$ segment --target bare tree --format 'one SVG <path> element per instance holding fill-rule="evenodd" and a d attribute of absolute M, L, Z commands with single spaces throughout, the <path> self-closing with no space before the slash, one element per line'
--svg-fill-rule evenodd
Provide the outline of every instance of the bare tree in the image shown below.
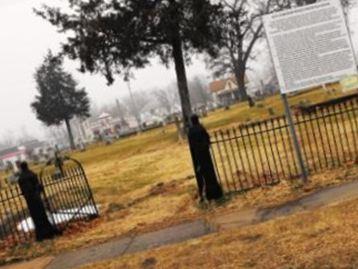
<path fill-rule="evenodd" d="M 227 73 L 231 73 L 234 74 L 238 85 L 239 93 L 239 99 L 242 101 L 249 101 L 250 106 L 254 105 L 252 98 L 249 97 L 246 86 L 246 74 L 248 67 L 249 60 L 254 59 L 255 58 L 254 51 L 255 46 L 264 35 L 263 23 L 261 17 L 272 10 L 273 5 L 272 0 L 224 0 L 221 2 L 225 5 L 223 27 L 224 42 L 220 57 L 210 60 L 209 67 L 215 71 L 215 76 L 220 76 Z"/>
<path fill-rule="evenodd" d="M 209 67 L 216 72 L 213 74 L 217 77 L 229 73 L 234 74 L 239 88 L 239 99 L 243 101 L 248 99 L 250 106 L 255 105 L 247 93 L 246 84 L 246 73 L 249 67 L 249 61 L 255 58 L 254 50 L 257 44 L 264 35 L 264 31 L 262 19 L 262 15 L 272 12 L 297 6 L 315 3 L 320 0 L 222 0 L 223 5 L 225 6 L 224 10 L 223 27 L 224 42 L 220 57 L 216 59 L 211 59 L 208 62 Z M 347 15 L 350 7 L 354 4 L 354 0 L 341 0 L 343 7 Z"/>
<path fill-rule="evenodd" d="M 21 126 L 21 127 L 16 135 L 11 131 L 9 130 L 4 133 L 0 139 L 0 148 L 4 148 L 13 147 L 17 145 L 20 145 L 28 141 L 33 140 L 36 138 L 34 136 L 30 134 L 25 126 Z"/>
<path fill-rule="evenodd" d="M 20 134 L 18 138 L 17 139 L 17 143 L 21 144 L 28 141 L 36 139 L 35 138 L 35 137 L 29 134 L 29 133 L 26 127 L 24 126 L 23 125 L 20 129 Z"/>
<path fill-rule="evenodd" d="M 261 90 L 263 94 L 267 94 L 272 95 L 277 92 L 278 92 L 280 87 L 278 81 L 275 71 L 271 65 L 271 69 L 269 69 L 268 68 L 267 73 L 265 73 L 263 77 L 260 81 Z"/>
<path fill-rule="evenodd" d="M 91 100 L 91 104 L 90 111 L 91 117 L 99 117 L 101 113 L 102 108 L 93 100 Z"/>
<path fill-rule="evenodd" d="M 112 108 L 112 111 L 113 115 L 117 115 L 117 117 L 119 117 L 123 122 L 124 120 L 124 119 L 128 112 L 124 104 L 119 101 L 119 99 L 116 99 L 116 103 L 115 107 Z"/>
<path fill-rule="evenodd" d="M 58 125 L 60 126 L 50 126 L 52 127 L 45 126 L 45 129 L 47 138 L 51 140 L 57 144 L 65 145 L 68 143 L 67 134 L 67 133 L 63 125 Z"/>
<path fill-rule="evenodd" d="M 158 89 L 153 91 L 153 95 L 158 105 L 166 110 L 167 114 L 171 114 L 174 112 L 173 110 L 176 105 L 180 104 L 180 101 L 179 96 L 176 90 L 174 85 L 171 84 L 166 87 L 162 89 Z"/>
<path fill-rule="evenodd" d="M 175 83 L 172 83 L 166 87 L 162 89 L 158 89 L 153 91 L 153 95 L 157 103 L 160 107 L 165 109 L 167 114 L 175 117 L 173 118 L 177 131 L 179 141 L 185 139 L 185 131 L 179 116 L 173 114 L 176 112 L 175 109 L 180 103 L 180 99 L 179 95 L 176 90 Z M 189 88 L 189 95 L 190 93 L 190 86 Z"/>
<path fill-rule="evenodd" d="M 212 100 L 212 96 L 207 86 L 206 87 L 207 83 L 202 77 L 196 76 L 189 82 L 189 89 L 190 95 L 192 102 L 192 104 L 198 106 L 198 105 L 202 105 L 206 108 L 208 105 Z"/>
<path fill-rule="evenodd" d="M 122 120 L 128 115 L 128 111 L 126 105 L 125 105 L 118 99 L 116 99 L 115 102 L 108 103 L 100 106 L 96 115 L 96 117 L 98 117 L 103 113 L 108 113 L 112 116 L 120 118 Z"/>
<path fill-rule="evenodd" d="M 141 128 L 142 124 L 141 119 L 141 115 L 145 110 L 148 106 L 149 103 L 151 102 L 150 97 L 147 93 L 142 91 L 134 92 L 129 95 L 125 96 L 123 99 L 123 103 L 124 103 L 129 114 L 136 118 L 137 123 L 140 128 Z"/>

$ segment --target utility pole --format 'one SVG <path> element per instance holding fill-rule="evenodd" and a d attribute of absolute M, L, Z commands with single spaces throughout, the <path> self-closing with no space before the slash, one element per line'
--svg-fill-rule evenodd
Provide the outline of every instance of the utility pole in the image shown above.
<path fill-rule="evenodd" d="M 118 115 L 121 121 L 124 121 L 124 118 L 123 111 L 122 111 L 120 103 L 118 99 L 116 99 L 116 104 Z"/>
<path fill-rule="evenodd" d="M 140 115 L 139 115 L 137 107 L 134 96 L 133 97 L 133 93 L 131 87 L 130 81 L 128 79 L 127 84 L 127 85 L 130 96 L 131 101 L 135 116 L 138 126 L 140 131 L 142 131 L 142 127 Z"/>

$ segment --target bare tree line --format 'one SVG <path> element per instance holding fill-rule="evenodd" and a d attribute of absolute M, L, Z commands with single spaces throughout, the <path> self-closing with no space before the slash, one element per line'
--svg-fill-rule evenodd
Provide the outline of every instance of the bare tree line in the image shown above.
<path fill-rule="evenodd" d="M 8 130 L 4 132 L 3 133 L 0 137 L 0 149 L 3 149 L 17 146 L 22 144 L 28 141 L 35 139 L 35 137 L 29 133 L 26 127 L 22 126 L 21 128 L 20 126 L 19 132 L 15 132 Z"/>
<path fill-rule="evenodd" d="M 257 47 L 261 42 L 265 36 L 262 18 L 263 15 L 281 10 L 315 3 L 321 0 L 220 0 L 224 7 L 222 22 L 223 42 L 219 57 L 213 59 L 209 56 L 206 62 L 208 66 L 214 73 L 214 77 L 221 77 L 228 74 L 232 74 L 235 76 L 239 90 L 239 99 L 242 101 L 248 101 L 250 106 L 255 105 L 247 91 L 246 85 L 247 83 L 247 72 L 251 67 L 251 63 L 257 59 Z M 342 4 L 344 12 L 347 17 L 351 8 L 356 4 L 356 0 L 340 0 Z"/>
<path fill-rule="evenodd" d="M 128 94 L 110 103 L 103 105 L 93 104 L 92 106 L 91 113 L 92 117 L 98 117 L 104 112 L 110 113 L 112 115 L 119 118 L 134 117 L 138 114 L 147 113 L 169 115 L 180 112 L 180 101 L 175 82 L 173 82 L 164 87 L 151 89 L 152 90 L 143 90 L 133 91 L 133 97 L 134 101 L 133 103 L 129 94 Z M 208 88 L 208 81 L 202 76 L 194 76 L 189 82 L 189 91 L 193 108 L 204 106 L 208 106 L 212 100 L 212 96 Z"/>
<path fill-rule="evenodd" d="M 250 68 L 250 62 L 256 60 L 256 56 L 257 46 L 264 36 L 263 27 L 261 17 L 264 14 L 282 9 L 314 3 L 321 0 L 221 0 L 225 8 L 226 15 L 223 19 L 225 41 L 220 52 L 220 56 L 216 60 L 211 59 L 207 62 L 217 77 L 226 74 L 234 74 L 237 80 L 242 100 L 248 99 L 245 78 L 247 72 Z M 124 118 L 130 116 L 134 116 L 146 112 L 150 112 L 156 109 L 163 110 L 167 114 L 172 114 L 180 104 L 176 83 L 172 83 L 167 86 L 149 91 L 135 91 L 133 95 L 135 106 L 129 95 L 122 98 L 109 104 L 99 107 L 95 105 L 92 106 L 92 116 L 99 116 L 101 112 L 105 111 L 118 117 Z M 201 77 L 192 78 L 189 84 L 189 92 L 192 102 L 192 107 L 203 106 L 207 106 L 211 101 L 211 95 L 207 89 L 208 82 Z M 14 137 L 13 133 L 9 131 L 0 136 L 0 147 L 6 147 L 14 145 L 21 141 L 32 137 L 21 131 L 23 137 L 18 139 Z M 350 8 L 356 4 L 356 0 L 341 0 L 345 14 L 348 15 Z M 60 138 L 62 135 L 61 127 L 59 130 L 49 130 L 50 136 Z M 275 76 L 270 68 L 266 75 L 272 78 Z"/>

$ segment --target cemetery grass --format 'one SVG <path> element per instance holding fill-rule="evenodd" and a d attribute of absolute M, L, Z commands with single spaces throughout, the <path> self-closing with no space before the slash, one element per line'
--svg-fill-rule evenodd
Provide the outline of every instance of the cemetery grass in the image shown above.
<path fill-rule="evenodd" d="M 305 212 L 259 224 L 237 229 L 230 230 L 182 243 L 136 254 L 128 255 L 112 260 L 81 267 L 83 269 L 125 268 L 132 269 L 155 268 L 189 269 L 210 268 L 340 268 L 356 268 L 358 264 L 358 242 L 357 227 L 358 217 L 357 213 L 358 207 L 358 201 L 356 200 L 309 212 Z"/>
<path fill-rule="evenodd" d="M 210 214 L 252 207 L 267 207 L 291 200 L 322 187 L 333 184 L 338 184 L 344 181 L 356 179 L 357 172 L 355 167 L 350 166 L 345 169 L 336 170 L 313 176 L 310 183 L 303 189 L 291 182 L 284 182 L 278 186 L 256 190 L 240 195 L 232 197 L 230 201 L 220 206 L 202 206 L 197 203 L 196 196 L 196 187 L 189 154 L 186 142 L 178 142 L 175 126 L 168 126 L 123 139 L 109 146 L 99 144 L 90 146 L 86 152 L 76 152 L 71 155 L 82 162 L 87 173 L 96 201 L 100 207 L 101 217 L 90 223 L 73 226 L 64 236 L 53 241 L 41 243 L 35 243 L 4 249 L 0 253 L 0 260 L 8 261 L 22 259 L 30 259 L 41 255 L 56 254 L 63 251 L 96 244 L 107 241 L 113 238 L 160 229 L 189 220 L 208 217 Z M 211 113 L 203 122 L 210 131 L 245 122 L 269 117 L 268 107 L 272 107 L 279 116 L 283 110 L 279 96 L 275 96 L 262 101 L 260 106 L 251 109 L 245 104 L 234 105 L 230 110 L 221 110 Z M 313 102 L 321 101 L 334 97 L 320 91 L 313 91 L 290 98 L 292 103 L 297 103 L 303 100 L 309 100 Z"/>

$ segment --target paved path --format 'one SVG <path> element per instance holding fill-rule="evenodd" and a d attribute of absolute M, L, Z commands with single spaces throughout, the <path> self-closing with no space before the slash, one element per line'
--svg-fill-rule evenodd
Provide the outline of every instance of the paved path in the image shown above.
<path fill-rule="evenodd" d="M 110 242 L 96 246 L 77 250 L 59 255 L 49 264 L 45 262 L 42 266 L 30 267 L 23 263 L 21 267 L 6 267 L 1 269 L 15 269 L 19 268 L 26 269 L 54 269 L 73 268 L 90 263 L 116 258 L 125 254 L 134 253 L 166 245 L 178 243 L 188 240 L 201 237 L 218 231 L 250 225 L 293 214 L 299 212 L 358 198 L 358 182 L 354 182 L 343 185 L 324 189 L 292 202 L 289 202 L 277 207 L 262 209 L 256 209 L 229 213 L 224 215 L 217 216 L 210 220 L 210 224 L 203 220 L 199 220 L 158 231 L 137 236 L 114 240 Z"/>
<path fill-rule="evenodd" d="M 107 259 L 111 259 L 126 254 L 134 253 L 154 248 L 165 245 L 179 243 L 187 240 L 204 236 L 212 232 L 209 226 L 202 219 L 197 221 L 176 226 L 155 232 L 145 234 L 130 238 L 126 238 L 119 240 L 117 240 L 89 248 L 75 251 L 63 254 L 57 257 L 46 269 L 53 269 L 74 268 L 86 264 Z"/>
<path fill-rule="evenodd" d="M 211 222 L 215 229 L 222 230 L 233 228 L 237 228 L 245 226 L 259 223 L 281 217 L 287 216 L 302 211 L 315 209 L 333 204 L 358 198 L 358 182 L 352 182 L 342 185 L 323 189 L 319 191 L 299 199 L 273 208 L 259 209 L 254 209 L 221 215 L 217 217 Z"/>

